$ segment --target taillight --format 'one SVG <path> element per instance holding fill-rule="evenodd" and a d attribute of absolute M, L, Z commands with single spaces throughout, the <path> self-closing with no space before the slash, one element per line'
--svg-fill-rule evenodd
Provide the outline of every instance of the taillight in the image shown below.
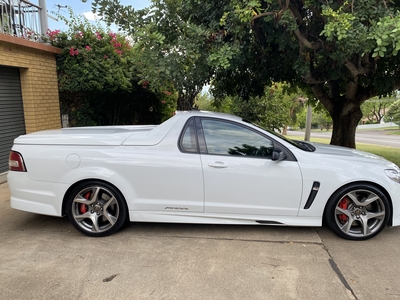
<path fill-rule="evenodd" d="M 11 171 L 15 171 L 26 172 L 26 170 L 22 156 L 20 153 L 13 151 L 11 151 L 9 157 L 9 170 Z"/>

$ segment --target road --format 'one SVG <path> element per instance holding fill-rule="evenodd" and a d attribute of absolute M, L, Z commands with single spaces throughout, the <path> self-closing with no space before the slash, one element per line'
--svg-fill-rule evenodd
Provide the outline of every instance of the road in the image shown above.
<path fill-rule="evenodd" d="M 208 299 L 304 299 L 311 300 L 315 299 L 390 300 L 400 299 L 400 227 L 387 228 L 375 238 L 362 242 L 354 242 L 341 239 L 325 228 L 297 228 L 291 227 L 200 225 L 143 223 L 132 223 L 116 234 L 105 238 L 90 238 L 78 233 L 66 219 L 38 215 L 10 209 L 8 185 L 3 183 L 0 187 L 0 299 L 12 300 L 17 299 L 172 299 L 196 300 Z"/>
<path fill-rule="evenodd" d="M 370 144 L 400 148 L 400 135 L 390 135 L 387 131 L 381 130 L 358 130 L 356 133 L 356 142 Z M 321 131 L 322 132 L 311 131 L 311 137 L 320 138 L 331 138 L 331 132 Z M 288 136 L 297 137 L 301 136 L 303 140 L 305 133 L 300 131 L 288 131 Z"/>

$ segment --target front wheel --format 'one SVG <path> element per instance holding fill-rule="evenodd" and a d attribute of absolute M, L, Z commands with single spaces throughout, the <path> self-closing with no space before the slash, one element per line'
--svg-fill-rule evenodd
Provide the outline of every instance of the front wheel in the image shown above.
<path fill-rule="evenodd" d="M 110 235 L 116 232 L 125 222 L 127 214 L 127 208 L 125 200 L 120 192 L 112 186 L 106 183 L 98 181 L 92 181 L 79 184 L 71 192 L 67 200 L 67 212 L 69 220 L 77 230 L 89 236 L 96 237 L 101 237 Z"/>
<path fill-rule="evenodd" d="M 382 231 L 387 224 L 390 214 L 390 207 L 388 199 L 379 189 L 372 185 L 366 184 L 354 184 L 340 189 L 332 195 L 327 204 L 325 211 L 325 219 L 330 228 L 339 236 L 351 240 L 366 240 L 375 236 Z"/>

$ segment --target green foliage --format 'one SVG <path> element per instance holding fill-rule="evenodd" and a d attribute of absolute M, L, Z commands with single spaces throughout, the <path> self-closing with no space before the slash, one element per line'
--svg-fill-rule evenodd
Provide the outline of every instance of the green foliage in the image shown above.
<path fill-rule="evenodd" d="M 349 4 L 346 1 L 336 12 L 332 7 L 328 6 L 324 6 L 322 10 L 321 15 L 326 17 L 327 21 L 328 21 L 324 28 L 320 34 L 326 36 L 328 41 L 332 41 L 335 37 L 339 41 L 348 37 L 352 24 L 355 19 L 355 17 L 352 13 L 344 12 L 344 6 Z"/>
<path fill-rule="evenodd" d="M 314 129 L 328 130 L 331 129 L 333 124 L 332 119 L 326 109 L 318 103 L 318 104 L 312 106 L 312 112 L 311 127 Z M 299 128 L 303 129 L 306 127 L 307 109 L 303 108 L 298 114 L 298 123 Z M 308 103 L 311 104 L 311 102 Z"/>
<path fill-rule="evenodd" d="M 196 96 L 195 103 L 195 107 L 200 110 L 209 111 L 215 111 L 217 110 L 215 106 L 214 105 L 213 100 L 214 100 L 212 96 L 207 92 L 202 92 Z"/>
<path fill-rule="evenodd" d="M 51 44 L 56 47 L 62 48 L 62 52 L 57 56 L 57 67 L 60 92 L 93 92 L 97 91 L 112 92 L 119 90 L 127 91 L 132 87 L 131 83 L 132 53 L 130 45 L 124 36 L 106 31 L 98 25 L 92 25 L 83 17 L 74 16 L 70 9 L 70 19 L 63 19 L 69 26 L 69 30 L 65 32 L 49 31 Z"/>
<path fill-rule="evenodd" d="M 145 124 L 157 124 L 171 117 L 176 108 L 176 98 L 174 94 L 168 95 L 161 93 L 155 93 L 144 87 L 133 80 L 132 87 L 129 91 L 81 93 L 70 92 L 60 92 L 61 114 L 69 114 L 70 126 L 120 125 Z"/>
<path fill-rule="evenodd" d="M 60 16 L 70 27 L 64 33 L 57 30 L 47 32 L 52 45 L 63 49 L 57 57 L 57 68 L 61 108 L 62 114 L 69 114 L 70 126 L 82 126 L 128 124 L 156 124 L 170 117 L 176 109 L 176 94 L 171 86 L 158 86 L 158 89 L 152 88 L 148 81 L 142 80 L 135 75 L 140 67 L 129 41 L 124 35 L 114 33 L 104 29 L 98 24 L 92 25 L 83 17 L 74 16 L 71 9 L 69 20 Z"/>
<path fill-rule="evenodd" d="M 79 109 L 75 109 L 71 111 L 70 116 L 71 114 L 70 120 L 71 118 L 70 125 L 75 126 L 96 126 L 100 120 L 96 120 L 95 107 L 91 106 L 90 102 L 88 101 L 82 101 L 80 104 Z"/>
<path fill-rule="evenodd" d="M 359 1 L 358 3 L 345 1 L 341 7 L 336 11 L 329 6 L 324 6 L 321 14 L 327 18 L 327 22 L 321 34 L 327 37 L 327 40 L 331 41 L 336 38 L 338 41 L 345 40 L 345 44 L 351 44 L 352 48 L 357 47 L 361 46 L 365 52 L 372 52 L 372 57 L 396 56 L 400 48 L 400 16 L 399 11 L 396 11 L 394 3 L 387 3 L 384 1 Z M 362 42 L 357 46 L 354 42 L 350 42 L 356 37 L 356 42 Z"/>
<path fill-rule="evenodd" d="M 196 102 L 199 109 L 216 111 L 234 114 L 239 116 L 262 127 L 268 128 L 274 130 L 281 130 L 286 126 L 297 126 L 297 115 L 303 110 L 303 106 L 305 99 L 301 97 L 301 91 L 295 88 L 291 89 L 290 85 L 281 83 L 276 83 L 265 89 L 265 93 L 261 96 L 251 97 L 245 101 L 239 97 L 227 97 L 217 100 L 208 94 L 201 94 Z"/>
<path fill-rule="evenodd" d="M 240 48 L 238 45 L 228 46 L 227 44 L 223 44 L 220 48 L 216 48 L 211 51 L 210 56 L 209 54 L 208 60 L 211 65 L 217 65 L 223 68 L 223 69 L 227 69 L 231 66 L 230 62 L 234 56 L 235 56 L 240 52 Z"/>
<path fill-rule="evenodd" d="M 369 125 L 374 123 L 379 124 L 384 117 L 387 109 L 390 105 L 396 101 L 396 95 L 395 93 L 390 97 L 374 97 L 364 102 L 361 106 L 361 107 L 363 114 L 363 118 L 368 120 Z"/>
<path fill-rule="evenodd" d="M 225 61 L 220 52 L 227 52 L 222 49 L 213 52 L 213 56 L 208 57 L 211 49 L 206 45 L 210 37 L 210 31 L 206 29 L 204 25 L 198 23 L 195 17 L 187 13 L 186 1 L 168 1 L 154 0 L 149 8 L 135 11 L 131 6 L 120 5 L 118 1 L 97 0 L 93 2 L 93 8 L 100 14 L 106 17 L 107 21 L 115 23 L 129 34 L 133 42 L 133 49 L 135 53 L 135 61 L 141 64 L 137 74 L 143 81 L 147 81 L 153 89 L 158 90 L 163 86 L 172 86 L 178 94 L 178 109 L 188 109 L 193 105 L 195 97 L 210 80 L 212 73 L 208 60 L 221 62 Z"/>
<path fill-rule="evenodd" d="M 385 120 L 389 122 L 394 122 L 400 126 L 400 100 L 399 100 L 395 102 L 390 106 L 388 111 L 386 115 L 385 116 Z"/>
<path fill-rule="evenodd" d="M 225 12 L 220 20 L 220 25 L 225 26 L 230 13 L 232 13 L 238 17 L 241 22 L 250 22 L 254 16 L 255 15 L 260 12 L 261 6 L 261 1 L 253 0 L 249 1 L 239 1 L 235 2 L 232 6 L 233 9 L 232 12 L 227 11 Z"/>
<path fill-rule="evenodd" d="M 400 11 L 400 3 L 396 1 L 376 1 L 372 0 L 350 1 L 259 1 L 257 7 L 248 4 L 252 1 L 232 0 L 224 8 L 222 25 L 231 39 L 226 42 L 229 47 L 236 47 L 236 41 L 240 39 L 241 51 L 230 59 L 228 68 L 226 62 L 218 67 L 214 79 L 214 94 L 218 97 L 223 97 L 227 94 L 238 94 L 245 99 L 263 93 L 263 87 L 272 81 L 287 81 L 315 94 L 309 99 L 314 99 L 323 105 L 330 114 L 334 124 L 334 130 L 331 143 L 351 147 L 355 147 L 355 136 L 346 132 L 355 132 L 356 121 L 361 118 L 360 104 L 374 96 L 385 96 L 400 87 L 400 57 L 396 54 L 400 47 Z"/>
<path fill-rule="evenodd" d="M 358 67 L 365 68 L 376 63 L 365 58 L 361 62 L 362 56 L 381 57 L 395 57 L 400 47 L 400 15 L 394 2 L 366 0 L 354 2 L 346 1 L 328 1 L 324 2 L 316 1 L 289 1 L 291 6 L 286 6 L 285 1 L 250 1 L 234 0 L 225 6 L 221 24 L 227 27 L 227 36 L 232 32 L 233 37 L 241 38 L 246 31 L 250 34 L 254 33 L 255 39 L 243 40 L 240 54 L 229 58 L 230 62 L 220 61 L 220 67 L 224 68 L 228 65 L 236 67 L 235 61 L 239 60 L 243 61 L 244 55 L 257 43 L 257 53 L 254 61 L 259 63 L 262 56 L 268 56 L 266 63 L 270 66 L 276 63 L 282 67 L 271 74 L 276 82 L 284 78 L 276 78 L 284 75 L 286 80 L 295 80 L 303 84 L 305 77 L 308 85 L 312 81 L 319 81 L 334 79 L 349 80 L 345 64 L 350 59 L 355 65 L 353 71 Z M 236 47 L 235 39 L 231 39 L 224 47 L 224 52 L 231 53 L 228 47 Z M 289 61 L 294 68 L 292 76 L 285 72 Z M 388 87 L 381 87 L 379 93 L 383 95 L 391 91 Z M 260 72 L 256 66 L 250 66 L 250 70 L 255 68 L 256 72 Z M 372 84 L 370 79 L 365 84 Z M 347 67 L 352 67 L 348 62 Z M 376 81 L 375 85 L 381 84 Z"/>
<path fill-rule="evenodd" d="M 306 126 L 307 112 L 305 109 L 300 112 L 299 113 L 297 116 L 297 125 L 300 129 L 304 129 Z"/>
<path fill-rule="evenodd" d="M 320 128 L 322 130 L 324 129 L 329 130 L 332 126 L 333 123 L 331 118 L 326 110 L 324 111 L 314 112 L 314 114 L 312 116 L 312 127 Z"/>
<path fill-rule="evenodd" d="M 267 88 L 264 96 L 250 97 L 249 100 L 245 101 L 237 97 L 233 98 L 231 109 L 231 112 L 240 116 L 244 119 L 254 123 L 260 126 L 268 129 L 281 131 L 283 127 L 290 122 L 289 113 L 291 103 L 282 101 L 274 95 L 275 91 L 274 87 L 271 88 Z"/>

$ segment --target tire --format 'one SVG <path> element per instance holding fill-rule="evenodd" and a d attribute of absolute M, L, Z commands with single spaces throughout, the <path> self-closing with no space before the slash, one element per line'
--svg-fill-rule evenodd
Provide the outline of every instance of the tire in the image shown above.
<path fill-rule="evenodd" d="M 73 226 L 79 231 L 84 234 L 93 237 L 102 237 L 110 235 L 118 231 L 125 222 L 127 218 L 127 206 L 124 197 L 116 188 L 109 184 L 99 181 L 91 181 L 79 184 L 72 190 L 67 199 L 67 211 L 68 217 Z"/>
<path fill-rule="evenodd" d="M 335 192 L 328 201 L 325 211 L 325 221 L 334 233 L 343 238 L 351 240 L 367 240 L 377 235 L 386 227 L 391 214 L 391 210 L 389 202 L 385 195 L 379 189 L 372 185 L 368 184 L 353 184 L 342 188 Z"/>

